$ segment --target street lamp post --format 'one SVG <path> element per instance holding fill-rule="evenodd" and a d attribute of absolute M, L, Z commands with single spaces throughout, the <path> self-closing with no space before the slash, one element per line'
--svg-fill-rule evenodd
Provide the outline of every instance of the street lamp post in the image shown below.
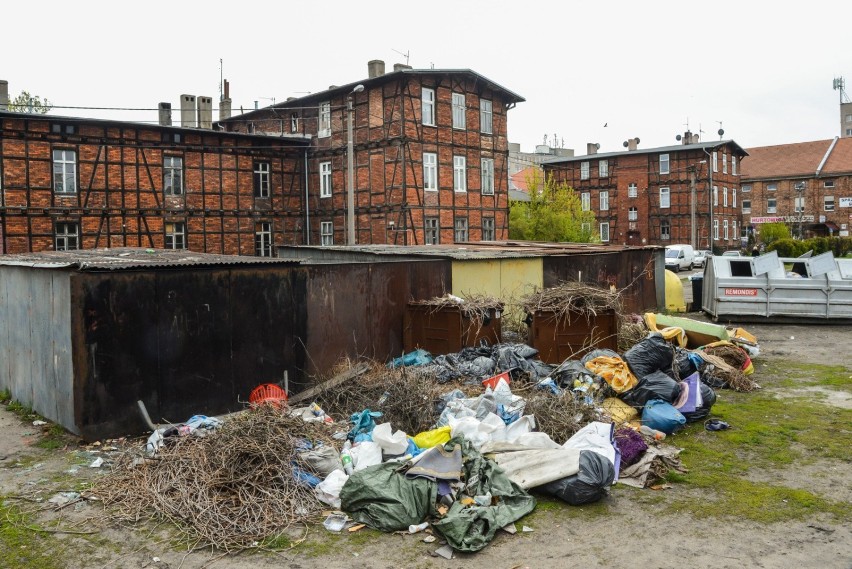
<path fill-rule="evenodd" d="M 804 200 L 805 182 L 797 182 L 794 186 L 795 191 L 799 194 L 797 207 L 798 211 L 798 223 L 799 227 L 798 236 L 800 240 L 803 240 L 803 220 Z"/>
<path fill-rule="evenodd" d="M 708 243 L 708 248 L 712 253 L 713 249 L 713 240 L 715 236 L 712 234 L 713 230 L 714 207 L 713 198 L 713 169 L 712 154 L 702 147 L 703 152 L 708 156 L 707 162 L 708 166 L 708 192 L 709 196 L 708 200 L 709 206 Z"/>
<path fill-rule="evenodd" d="M 353 124 L 353 94 L 364 90 L 364 86 L 361 83 L 353 88 L 347 98 L 347 223 L 348 245 L 356 245 L 355 222 L 354 189 Z"/>

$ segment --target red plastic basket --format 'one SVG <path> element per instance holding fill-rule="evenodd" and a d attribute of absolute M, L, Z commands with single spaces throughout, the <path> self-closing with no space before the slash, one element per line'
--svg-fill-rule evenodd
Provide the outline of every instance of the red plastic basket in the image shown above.
<path fill-rule="evenodd" d="M 284 407 L 287 403 L 287 393 L 278 385 L 266 383 L 268 384 L 262 384 L 253 389 L 249 397 L 249 402 L 252 407 L 256 407 L 262 404 L 270 404 L 277 407 Z"/>

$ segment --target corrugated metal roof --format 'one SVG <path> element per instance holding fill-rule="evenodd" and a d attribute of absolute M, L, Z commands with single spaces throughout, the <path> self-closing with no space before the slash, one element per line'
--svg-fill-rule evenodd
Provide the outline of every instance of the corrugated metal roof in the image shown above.
<path fill-rule="evenodd" d="M 707 150 L 718 148 L 729 144 L 740 151 L 742 156 L 749 156 L 748 152 L 737 144 L 734 140 L 719 140 L 721 141 L 704 142 L 686 145 L 680 144 L 662 147 L 611 152 L 568 157 L 558 157 L 543 161 L 542 166 L 546 165 L 575 162 L 580 162 L 627 155 L 639 155 L 644 154 L 667 153 L 700 149 Z"/>
<path fill-rule="evenodd" d="M 586 255 L 606 253 L 615 253 L 627 250 L 644 249 L 659 249 L 663 247 L 651 246 L 633 246 L 575 243 L 556 243 L 521 241 L 494 241 L 486 242 L 457 243 L 452 245 L 367 245 L 345 246 L 279 246 L 280 252 L 288 249 L 305 251 L 310 250 L 324 251 L 344 254 L 348 253 L 367 254 L 378 256 L 422 257 L 464 260 L 483 259 L 522 258 L 567 255 Z"/>
<path fill-rule="evenodd" d="M 268 258 L 249 256 L 223 255 L 196 252 L 185 250 L 173 250 L 134 248 L 109 248 L 69 251 L 49 251 L 29 253 L 0 255 L 0 266 L 27 266 L 35 268 L 76 268 L 82 271 L 91 270 L 121 270 L 147 268 L 192 267 L 247 265 L 299 264 L 291 259 Z"/>

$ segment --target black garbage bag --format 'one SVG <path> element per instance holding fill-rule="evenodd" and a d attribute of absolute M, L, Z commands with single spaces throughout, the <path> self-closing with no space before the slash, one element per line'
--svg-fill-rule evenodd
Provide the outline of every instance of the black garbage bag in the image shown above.
<path fill-rule="evenodd" d="M 678 378 L 683 379 L 687 377 L 698 370 L 698 369 L 693 360 L 689 357 L 690 351 L 679 347 L 675 347 L 675 361 L 673 366 L 677 373 Z"/>
<path fill-rule="evenodd" d="M 702 405 L 692 412 L 686 413 L 682 413 L 688 422 L 696 422 L 704 419 L 709 415 L 711 408 L 716 401 L 717 396 L 713 389 L 702 381 L 700 381 L 700 389 L 702 400 Z"/>
<path fill-rule="evenodd" d="M 551 376 L 555 383 L 562 388 L 573 388 L 575 379 L 585 376 L 598 377 L 591 372 L 578 360 L 565 360 L 553 370 Z"/>
<path fill-rule="evenodd" d="M 632 347 L 624 354 L 624 358 L 633 374 L 639 379 L 656 371 L 662 371 L 668 375 L 672 376 L 672 364 L 674 360 L 674 347 L 658 333 L 653 333 Z"/>
<path fill-rule="evenodd" d="M 539 489 L 546 493 L 557 497 L 571 505 L 581 505 L 595 502 L 608 495 L 608 488 L 612 485 L 615 475 L 614 465 L 605 457 L 593 451 L 587 450 L 581 450 L 579 460 L 579 470 L 577 474 L 542 485 Z"/>
<path fill-rule="evenodd" d="M 638 410 L 642 410 L 648 401 L 656 399 L 660 399 L 668 403 L 672 403 L 677 399 L 680 394 L 681 389 L 677 381 L 661 371 L 655 371 L 640 378 L 638 384 L 632 389 L 621 394 L 621 399 Z"/>
<path fill-rule="evenodd" d="M 580 361 L 583 365 L 584 364 L 593 359 L 600 356 L 607 357 L 611 357 L 622 358 L 619 354 L 612 350 L 603 348 L 604 349 L 595 349 L 590 351 L 583 356 Z"/>

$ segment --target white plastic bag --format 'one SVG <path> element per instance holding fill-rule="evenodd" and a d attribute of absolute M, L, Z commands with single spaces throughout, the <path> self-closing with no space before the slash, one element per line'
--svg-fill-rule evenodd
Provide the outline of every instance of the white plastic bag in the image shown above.
<path fill-rule="evenodd" d="M 320 501 L 331 506 L 337 510 L 341 507 L 340 493 L 342 488 L 349 477 L 341 470 L 334 470 L 321 482 L 315 488 L 315 494 Z"/>
<path fill-rule="evenodd" d="M 373 465 L 377 465 L 382 463 L 382 449 L 377 443 L 370 441 L 363 441 L 352 447 L 349 451 L 353 462 L 354 471 L 358 471 Z"/>
<path fill-rule="evenodd" d="M 391 424 L 388 422 L 376 425 L 372 433 L 373 441 L 379 445 L 383 453 L 387 455 L 394 456 L 400 455 L 405 453 L 408 447 L 407 435 L 404 431 L 398 430 L 392 434 Z"/>

